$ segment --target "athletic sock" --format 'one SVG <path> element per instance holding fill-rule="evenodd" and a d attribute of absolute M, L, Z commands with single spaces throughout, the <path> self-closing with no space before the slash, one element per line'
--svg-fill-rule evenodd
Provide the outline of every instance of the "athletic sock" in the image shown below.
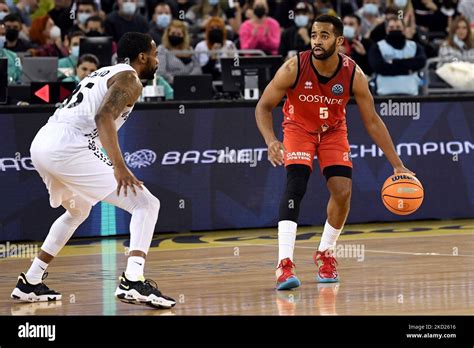
<path fill-rule="evenodd" d="M 336 229 L 329 224 L 327 219 L 326 221 L 321 240 L 318 249 L 319 251 L 323 251 L 328 250 L 328 249 L 333 250 L 336 244 L 336 242 L 343 228 L 342 226 L 340 229 Z"/>
<path fill-rule="evenodd" d="M 286 258 L 290 258 L 293 262 L 293 257 L 295 242 L 297 227 L 297 223 L 293 221 L 287 220 L 282 220 L 284 221 L 279 221 L 278 226 L 278 233 L 279 255 L 278 266 L 281 260 Z"/>
<path fill-rule="evenodd" d="M 26 278 L 30 284 L 36 285 L 42 282 L 42 278 L 44 273 L 48 266 L 48 264 L 41 260 L 37 257 L 35 257 L 35 258 L 26 274 Z"/>
<path fill-rule="evenodd" d="M 145 259 L 141 257 L 137 256 L 130 256 L 128 259 L 127 263 L 127 267 L 125 273 L 126 278 L 131 281 L 135 281 L 144 280 L 144 269 Z"/>

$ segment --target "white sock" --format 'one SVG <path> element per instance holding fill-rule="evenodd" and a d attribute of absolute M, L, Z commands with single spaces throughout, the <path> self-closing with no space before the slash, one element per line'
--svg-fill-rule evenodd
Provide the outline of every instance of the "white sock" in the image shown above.
<path fill-rule="evenodd" d="M 141 257 L 137 256 L 130 256 L 128 259 L 127 263 L 127 267 L 125 273 L 126 278 L 131 281 L 137 281 L 142 280 L 144 279 L 143 272 L 144 274 L 144 269 L 145 259 Z"/>
<path fill-rule="evenodd" d="M 318 249 L 319 251 L 323 251 L 328 250 L 328 249 L 333 250 L 336 244 L 336 242 L 343 228 L 342 226 L 340 229 L 336 229 L 329 224 L 327 220 L 326 221 L 321 240 Z"/>
<path fill-rule="evenodd" d="M 284 221 L 279 221 L 278 226 L 278 233 L 279 255 L 278 266 L 281 260 L 286 258 L 290 258 L 293 262 L 293 257 L 295 242 L 297 227 L 297 223 L 289 220 L 282 220 Z"/>
<path fill-rule="evenodd" d="M 48 264 L 44 262 L 37 257 L 35 257 L 35 258 L 29 269 L 26 274 L 26 277 L 29 283 L 34 284 L 32 285 L 38 284 L 42 282 L 42 278 L 45 271 L 48 266 Z"/>

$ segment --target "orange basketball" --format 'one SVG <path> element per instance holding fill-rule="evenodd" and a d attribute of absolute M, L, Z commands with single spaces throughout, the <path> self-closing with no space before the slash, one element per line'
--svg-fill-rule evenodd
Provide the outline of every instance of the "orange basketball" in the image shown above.
<path fill-rule="evenodd" d="M 422 184 L 415 176 L 403 173 L 405 174 L 396 174 L 391 176 L 384 182 L 381 193 L 383 203 L 388 210 L 397 215 L 407 215 L 413 213 L 421 206 L 424 196 L 424 190 Z"/>

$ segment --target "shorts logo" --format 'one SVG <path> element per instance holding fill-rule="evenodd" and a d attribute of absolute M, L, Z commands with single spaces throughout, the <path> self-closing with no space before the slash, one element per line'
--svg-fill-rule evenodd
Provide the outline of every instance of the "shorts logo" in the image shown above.
<path fill-rule="evenodd" d="M 306 81 L 304 87 L 306 89 L 312 89 L 313 87 L 313 85 L 311 81 Z"/>
<path fill-rule="evenodd" d="M 287 152 L 286 155 L 286 160 L 303 160 L 311 162 L 312 161 L 311 154 L 306 152 Z"/>
<path fill-rule="evenodd" d="M 343 94 L 344 90 L 342 85 L 340 84 L 335 84 L 334 86 L 333 84 L 332 90 L 333 94 L 338 95 L 339 95 Z"/>
<path fill-rule="evenodd" d="M 124 156 L 125 161 L 130 168 L 138 168 L 147 167 L 154 163 L 155 162 L 157 157 L 155 152 L 151 150 L 147 149 L 142 149 L 131 153 L 125 153 Z"/>

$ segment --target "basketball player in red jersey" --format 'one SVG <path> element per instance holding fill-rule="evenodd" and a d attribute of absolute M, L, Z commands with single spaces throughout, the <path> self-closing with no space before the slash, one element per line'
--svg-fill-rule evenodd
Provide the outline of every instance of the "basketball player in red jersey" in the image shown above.
<path fill-rule="evenodd" d="M 311 34 L 311 50 L 302 52 L 285 63 L 278 71 L 265 90 L 256 107 L 256 118 L 258 127 L 268 147 L 268 159 L 275 166 L 284 164 L 287 172 L 286 189 L 280 205 L 278 229 L 279 251 L 278 267 L 276 273 L 278 290 L 285 290 L 298 287 L 301 283 L 295 274 L 293 256 L 300 203 L 306 191 L 307 183 L 313 167 L 313 159 L 316 153 L 322 173 L 326 178 L 330 196 L 327 208 L 327 218 L 320 244 L 313 257 L 317 268 L 317 281 L 322 282 L 337 282 L 339 279 L 336 267 L 337 263 L 332 252 L 348 215 L 350 203 L 352 180 L 352 165 L 347 134 L 345 107 L 351 95 L 355 97 L 362 120 L 371 138 L 383 151 L 385 155 L 394 168 L 394 173 L 413 173 L 405 167 L 397 154 L 390 136 L 384 124 L 375 111 L 373 99 L 365 75 L 352 59 L 338 52 L 338 48 L 343 45 L 343 23 L 336 16 L 320 15 L 313 24 Z M 283 107 L 284 119 L 283 125 L 284 135 L 283 144 L 276 137 L 273 129 L 272 112 L 286 93 L 287 98 Z"/>

